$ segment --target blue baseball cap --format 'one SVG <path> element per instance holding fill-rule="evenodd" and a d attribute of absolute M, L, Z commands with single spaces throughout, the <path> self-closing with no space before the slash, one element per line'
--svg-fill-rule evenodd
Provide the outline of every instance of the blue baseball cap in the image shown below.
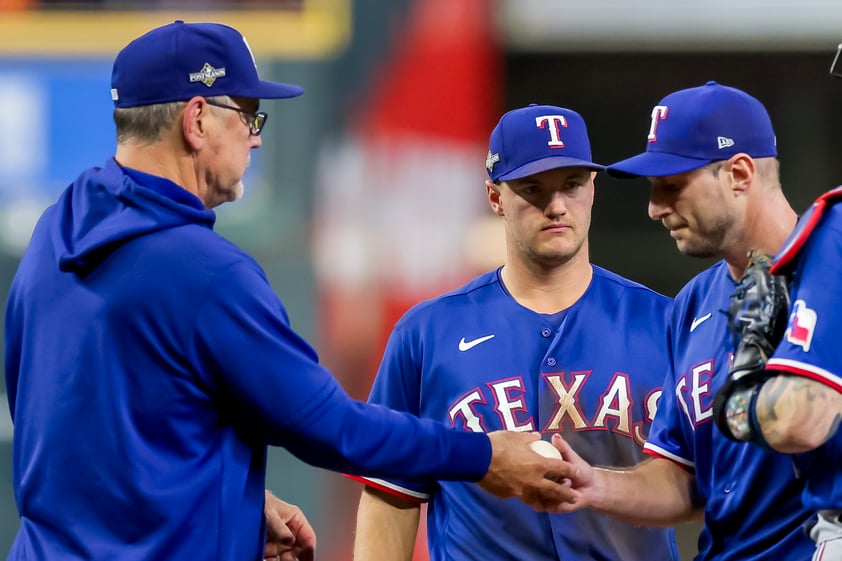
<path fill-rule="evenodd" d="M 754 158 L 777 156 L 776 139 L 769 114 L 761 102 L 741 90 L 709 81 L 705 85 L 677 91 L 666 96 L 652 109 L 646 152 L 607 166 L 609 175 L 623 178 L 643 176 L 658 177 L 687 173 L 715 161 L 726 160 L 738 153 L 745 153 Z"/>
<path fill-rule="evenodd" d="M 552 169 L 566 167 L 584 167 L 601 172 L 605 167 L 591 162 L 591 149 L 584 119 L 576 111 L 554 106 L 530 104 L 529 106 L 509 111 L 502 116 L 490 136 L 486 167 L 491 181 L 517 179 Z"/>
<path fill-rule="evenodd" d="M 303 94 L 303 88 L 297 85 L 260 80 L 253 55 L 245 37 L 235 29 L 218 23 L 188 23 L 178 20 L 172 23 L 154 29 L 134 40 L 121 50 L 114 61 L 111 83 L 111 94 L 116 108 L 123 108 L 186 100 L 196 96 L 208 97 L 225 95 L 248 98 L 263 99 L 291 98 Z"/>

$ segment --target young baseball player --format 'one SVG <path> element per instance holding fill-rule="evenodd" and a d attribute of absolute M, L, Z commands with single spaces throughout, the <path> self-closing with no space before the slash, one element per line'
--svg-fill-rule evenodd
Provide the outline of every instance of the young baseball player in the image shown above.
<path fill-rule="evenodd" d="M 528 446 L 540 436 L 502 431 L 489 434 L 468 433 L 410 415 L 352 400 L 319 361 L 316 351 L 291 328 L 287 312 L 255 259 L 214 231 L 215 207 L 242 196 L 250 151 L 259 148 L 267 114 L 259 109 L 261 99 L 294 98 L 304 91 L 297 85 L 261 80 L 247 41 L 239 31 L 221 24 L 174 22 L 152 30 L 124 46 L 114 61 L 111 88 L 117 134 L 116 154 L 102 166 L 86 169 L 41 216 L 11 285 L 5 316 L 5 377 L 14 429 L 13 454 L 14 493 L 21 520 L 8 560 L 61 559 L 181 560 L 185 559 L 252 560 L 279 554 L 284 561 L 314 559 L 315 535 L 301 512 L 267 496 L 264 488 L 268 446 L 282 446 L 308 464 L 344 472 L 471 480 L 495 496 L 517 496 L 536 508 L 573 493 L 561 480 L 565 463 L 536 455 Z"/>
<path fill-rule="evenodd" d="M 546 437 L 563 432 L 592 462 L 631 466 L 643 458 L 642 447 L 655 412 L 667 363 L 663 327 L 668 298 L 590 263 L 588 245 L 595 175 L 603 167 L 592 162 L 586 126 L 580 114 L 562 107 L 531 105 L 505 113 L 491 134 L 486 162 L 489 179 L 486 186 L 489 207 L 505 223 L 506 263 L 456 290 L 415 306 L 395 325 L 369 400 L 468 431 L 541 431 Z M 539 514 L 518 504 L 477 493 L 471 486 L 426 478 L 358 478 L 365 483 L 358 514 L 354 558 L 369 561 L 391 561 L 411 558 L 422 502 L 428 502 L 428 542 L 432 561 L 485 561 L 492 560 L 569 561 L 678 559 L 672 529 L 645 529 L 586 510 L 572 515 Z"/>
<path fill-rule="evenodd" d="M 671 363 L 663 394 L 645 449 L 653 458 L 627 471 L 579 465 L 581 480 L 575 483 L 586 496 L 569 509 L 589 507 L 642 524 L 671 524 L 686 517 L 696 504 L 704 505 L 704 523 L 698 543 L 697 561 L 750 561 L 809 558 L 812 546 L 801 528 L 811 514 L 799 501 L 803 486 L 789 456 L 734 442 L 717 430 L 712 408 L 714 395 L 727 378 L 733 347 L 726 314 L 731 296 L 747 265 L 750 249 L 772 254 L 780 248 L 796 223 L 796 215 L 783 194 L 779 180 L 775 135 L 767 111 L 758 100 L 735 88 L 709 83 L 669 94 L 651 111 L 646 152 L 609 166 L 609 172 L 621 176 L 645 176 L 652 184 L 648 215 L 665 226 L 681 252 L 694 257 L 720 257 L 720 261 L 691 280 L 675 298 L 668 324 L 668 347 Z M 578 461 L 573 450 L 559 440 L 569 460 Z"/>

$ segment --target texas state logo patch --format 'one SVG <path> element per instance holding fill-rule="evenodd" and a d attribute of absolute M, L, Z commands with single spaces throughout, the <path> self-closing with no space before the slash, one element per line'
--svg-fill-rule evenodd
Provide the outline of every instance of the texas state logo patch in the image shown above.
<path fill-rule="evenodd" d="M 790 315 L 785 335 L 786 340 L 795 345 L 799 346 L 807 353 L 810 349 L 811 344 L 817 321 L 817 315 L 815 311 L 807 306 L 805 301 L 800 299 L 795 301 L 792 311 Z"/>

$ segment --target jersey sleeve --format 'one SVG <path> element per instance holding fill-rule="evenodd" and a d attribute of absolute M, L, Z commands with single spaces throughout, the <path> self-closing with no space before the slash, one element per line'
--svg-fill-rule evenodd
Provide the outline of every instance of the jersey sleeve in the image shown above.
<path fill-rule="evenodd" d="M 402 328 L 399 323 L 392 332 L 389 339 L 369 397 L 369 402 L 382 405 L 420 417 L 421 413 L 420 399 L 421 395 L 421 368 L 420 360 L 414 360 L 417 352 L 413 345 L 409 330 Z M 367 485 L 413 502 L 426 502 L 437 487 L 435 480 L 410 480 L 403 478 L 383 478 L 351 477 Z"/>
<path fill-rule="evenodd" d="M 828 279 L 842 278 L 842 204 L 836 204 L 806 242 L 795 271 L 791 293 L 791 310 L 788 325 L 783 338 L 772 358 L 767 362 L 767 369 L 786 372 L 811 378 L 827 385 L 842 392 L 842 355 L 839 351 L 839 335 L 842 331 L 842 314 L 838 313 L 839 307 L 839 294 L 827 286 Z"/>
<path fill-rule="evenodd" d="M 658 404 L 658 408 L 651 425 L 649 435 L 644 445 L 644 452 L 650 456 L 668 459 L 688 470 L 695 470 L 690 447 L 685 437 L 685 425 L 688 421 L 683 409 L 684 405 L 680 399 L 677 389 L 678 381 L 675 374 L 673 346 L 673 326 L 679 322 L 674 311 L 668 314 L 669 321 L 666 344 L 669 357 L 669 364 L 673 365 L 665 375 L 662 394 Z M 669 309 L 674 309 L 674 303 Z"/>
<path fill-rule="evenodd" d="M 243 261 L 229 269 L 211 288 L 197 318 L 193 361 L 201 366 L 201 376 L 229 418 L 248 440 L 285 447 L 300 459 L 312 465 L 341 472 L 379 477 L 399 475 L 414 478 L 435 476 L 444 479 L 479 481 L 487 471 L 491 458 L 491 445 L 486 435 L 456 431 L 441 423 L 384 407 L 352 400 L 332 375 L 319 362 L 315 350 L 290 328 L 286 312 L 257 265 Z"/>

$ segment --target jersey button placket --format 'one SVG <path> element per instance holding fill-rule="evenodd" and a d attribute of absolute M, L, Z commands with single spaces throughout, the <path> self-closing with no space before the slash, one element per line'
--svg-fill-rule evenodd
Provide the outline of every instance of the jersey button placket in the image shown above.
<path fill-rule="evenodd" d="M 541 336 L 545 338 L 550 338 L 553 334 L 553 330 L 547 327 L 546 327 L 541 330 Z M 550 367 L 554 367 L 557 363 L 556 359 L 552 357 L 548 357 L 546 360 L 546 364 Z"/>

